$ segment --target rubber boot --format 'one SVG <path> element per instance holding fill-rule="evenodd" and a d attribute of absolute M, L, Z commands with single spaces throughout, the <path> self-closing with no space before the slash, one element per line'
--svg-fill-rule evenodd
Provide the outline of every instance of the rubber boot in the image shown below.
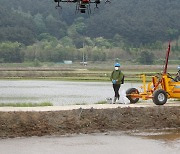
<path fill-rule="evenodd" d="M 114 97 L 113 104 L 115 104 L 117 99 L 117 97 Z"/>

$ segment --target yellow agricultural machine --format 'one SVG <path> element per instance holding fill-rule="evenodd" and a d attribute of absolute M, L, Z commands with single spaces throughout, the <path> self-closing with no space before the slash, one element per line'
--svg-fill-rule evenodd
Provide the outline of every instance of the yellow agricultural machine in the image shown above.
<path fill-rule="evenodd" d="M 169 44 L 168 49 L 166 55 L 166 60 L 163 72 L 160 76 L 154 76 L 153 75 L 152 80 L 150 83 L 146 84 L 146 76 L 144 75 L 141 76 L 143 81 L 143 86 L 141 86 L 142 90 L 142 92 L 139 92 L 138 89 L 134 88 L 131 88 L 126 91 L 126 96 L 130 101 L 130 103 L 134 103 L 138 102 L 140 98 L 143 100 L 145 100 L 152 99 L 155 104 L 158 105 L 164 105 L 167 101 L 167 99 L 171 98 L 175 98 L 180 99 L 180 81 L 175 81 L 173 77 L 168 73 L 167 72 L 168 61 L 169 57 L 170 49 L 171 47 L 169 42 Z"/>

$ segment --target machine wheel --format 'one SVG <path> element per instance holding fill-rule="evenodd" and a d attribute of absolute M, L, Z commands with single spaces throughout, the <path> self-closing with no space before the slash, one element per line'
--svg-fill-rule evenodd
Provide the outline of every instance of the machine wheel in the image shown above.
<path fill-rule="evenodd" d="M 130 101 L 130 103 L 134 103 L 133 104 L 138 102 L 139 100 L 139 98 L 134 98 L 130 95 L 133 94 L 139 94 L 139 91 L 135 88 L 131 88 L 127 90 L 126 93 L 127 96 L 126 96 Z"/>
<path fill-rule="evenodd" d="M 153 102 L 157 105 L 163 105 L 167 102 L 167 98 L 168 98 L 167 94 L 164 90 L 160 89 L 156 90 L 155 90 L 153 94 Z"/>

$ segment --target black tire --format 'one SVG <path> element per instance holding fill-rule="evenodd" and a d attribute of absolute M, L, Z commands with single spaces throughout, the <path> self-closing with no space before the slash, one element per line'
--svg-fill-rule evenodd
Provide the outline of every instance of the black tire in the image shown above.
<path fill-rule="evenodd" d="M 131 94 L 135 93 L 133 94 L 139 94 L 139 91 L 135 88 L 131 88 L 127 90 L 126 93 L 126 97 L 131 101 L 129 102 L 133 104 L 138 102 L 139 100 L 139 98 L 133 98 L 132 99 Z"/>
<path fill-rule="evenodd" d="M 157 105 L 163 105 L 167 102 L 167 98 L 168 98 L 167 94 L 164 90 L 160 89 L 156 90 L 153 92 L 153 102 Z"/>

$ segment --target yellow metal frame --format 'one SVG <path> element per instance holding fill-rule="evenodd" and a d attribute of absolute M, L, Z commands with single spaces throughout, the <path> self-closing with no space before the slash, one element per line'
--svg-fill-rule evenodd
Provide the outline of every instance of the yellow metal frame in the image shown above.
<path fill-rule="evenodd" d="M 169 78 L 167 74 L 163 74 L 161 78 L 156 77 L 158 76 L 153 76 L 152 78 L 152 82 L 148 83 L 148 85 L 146 85 L 146 77 L 144 73 L 143 75 L 141 75 L 142 80 L 143 82 L 143 86 L 142 84 L 141 89 L 144 91 L 140 93 L 138 93 L 140 94 L 136 93 L 131 94 L 131 97 L 138 98 L 140 98 L 144 100 L 151 99 L 153 98 L 153 92 L 158 89 L 162 89 L 167 92 L 168 98 L 180 98 L 180 81 L 178 82 L 173 81 L 171 78 Z"/>
<path fill-rule="evenodd" d="M 167 93 L 169 98 L 180 98 L 180 81 L 178 82 L 174 82 L 171 78 L 170 79 L 166 73 L 165 75 L 163 75 L 162 79 L 163 91 L 164 89 Z"/>

